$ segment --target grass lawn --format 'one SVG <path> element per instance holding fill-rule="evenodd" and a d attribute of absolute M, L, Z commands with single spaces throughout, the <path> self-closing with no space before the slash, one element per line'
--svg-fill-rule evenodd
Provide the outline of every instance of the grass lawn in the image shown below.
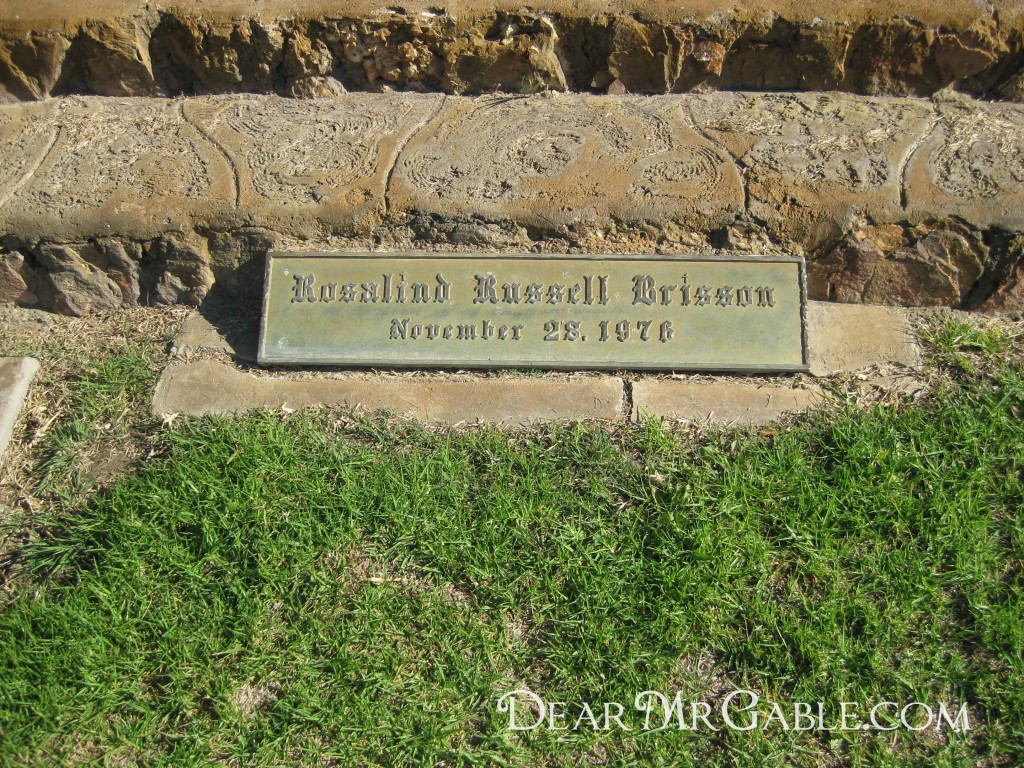
<path fill-rule="evenodd" d="M 159 343 L 139 338 L 72 362 L 59 413 L 32 447 L 30 482 L 7 516 L 4 606 L 0 607 L 0 766 L 27 765 L 371 765 L 1016 766 L 1024 763 L 1024 376 L 1018 338 L 951 320 L 930 336 L 936 384 L 920 402 L 833 411 L 770 430 L 692 433 L 650 423 L 612 430 L 579 425 L 528 431 L 431 431 L 394 420 L 320 411 L 202 420 L 145 421 L 143 414 L 163 356 Z M 636 693 L 651 689 L 717 707 L 737 689 L 754 691 L 767 703 L 819 702 L 837 715 L 842 701 L 966 705 L 970 729 L 876 730 L 649 728 L 633 706 Z M 498 697 L 519 688 L 565 704 L 567 725 L 576 722 L 584 703 L 624 703 L 623 728 L 510 731 Z M 103 481 L 94 448 L 141 441 L 146 448 Z M 46 361 L 71 354 L 57 342 L 39 341 L 0 352 L 34 352 Z"/>

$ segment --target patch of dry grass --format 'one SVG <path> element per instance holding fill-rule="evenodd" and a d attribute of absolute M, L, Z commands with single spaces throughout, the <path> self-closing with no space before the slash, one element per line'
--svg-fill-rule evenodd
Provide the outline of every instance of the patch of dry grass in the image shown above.
<path fill-rule="evenodd" d="M 33 382 L 10 444 L 0 464 L 0 561 L 7 563 L 0 571 L 0 583 L 7 592 L 15 587 L 8 582 L 12 554 L 30 538 L 36 515 L 61 504 L 73 503 L 131 472 L 142 460 L 155 454 L 159 438 L 159 423 L 150 412 L 148 399 L 163 362 L 170 339 L 190 310 L 181 306 L 161 309 L 139 308 L 81 318 L 73 318 L 31 309 L 0 309 L 0 356 L 30 356 L 40 360 L 40 369 Z"/>

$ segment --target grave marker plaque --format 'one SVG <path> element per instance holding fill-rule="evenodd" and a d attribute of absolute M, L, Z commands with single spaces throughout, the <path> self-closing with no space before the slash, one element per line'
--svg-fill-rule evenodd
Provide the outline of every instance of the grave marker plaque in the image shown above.
<path fill-rule="evenodd" d="M 258 362 L 268 365 L 288 364 L 392 367 L 715 370 L 788 372 L 807 370 L 805 335 L 805 269 L 803 259 L 775 257 L 590 256 L 458 254 L 451 255 L 270 253 L 267 262 Z"/>

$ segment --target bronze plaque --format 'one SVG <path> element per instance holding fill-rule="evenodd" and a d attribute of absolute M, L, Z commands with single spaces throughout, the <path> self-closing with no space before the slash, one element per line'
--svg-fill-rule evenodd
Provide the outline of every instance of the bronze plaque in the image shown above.
<path fill-rule="evenodd" d="M 405 367 L 486 368 L 509 367 L 761 371 L 805 371 L 807 367 L 804 332 L 805 280 L 803 259 L 767 257 L 700 258 L 605 255 L 584 256 L 460 254 L 455 255 L 270 253 L 267 258 L 264 301 L 258 357 L 259 363 Z"/>

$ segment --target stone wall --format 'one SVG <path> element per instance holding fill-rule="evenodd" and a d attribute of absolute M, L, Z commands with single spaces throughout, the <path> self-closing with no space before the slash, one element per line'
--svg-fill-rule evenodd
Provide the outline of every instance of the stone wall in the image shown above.
<path fill-rule="evenodd" d="M 714 94 L 652 97 L 548 94 L 527 97 L 355 94 L 313 101 L 249 95 L 189 98 L 70 98 L 0 107 L 0 150 L 7 161 L 0 169 L 0 303 L 38 305 L 71 315 L 140 304 L 196 303 L 214 289 L 236 296 L 258 295 L 264 256 L 268 249 L 449 250 L 528 252 L 803 253 L 808 257 L 811 297 L 842 302 L 1024 310 L 1024 105 L 981 102 L 947 93 L 935 100 L 859 97 L 840 94 Z"/>
<path fill-rule="evenodd" d="M 0 19 L 0 101 L 36 100 L 55 95 L 168 96 L 249 92 L 300 97 L 332 96 L 344 90 L 390 90 L 473 94 L 496 91 L 526 93 L 544 90 L 654 94 L 727 90 L 836 90 L 865 95 L 927 96 L 950 86 L 979 97 L 1024 101 L 1024 17 L 1019 0 L 930 2 L 914 0 L 857 3 L 852 9 L 824 0 L 732 3 L 704 0 L 683 4 L 658 2 L 638 3 L 552 2 L 535 10 L 520 10 L 515 4 L 462 2 L 441 7 L 426 4 L 381 11 L 359 2 L 278 4 L 183 3 L 95 2 L 71 9 L 51 0 L 13 0 Z"/>

